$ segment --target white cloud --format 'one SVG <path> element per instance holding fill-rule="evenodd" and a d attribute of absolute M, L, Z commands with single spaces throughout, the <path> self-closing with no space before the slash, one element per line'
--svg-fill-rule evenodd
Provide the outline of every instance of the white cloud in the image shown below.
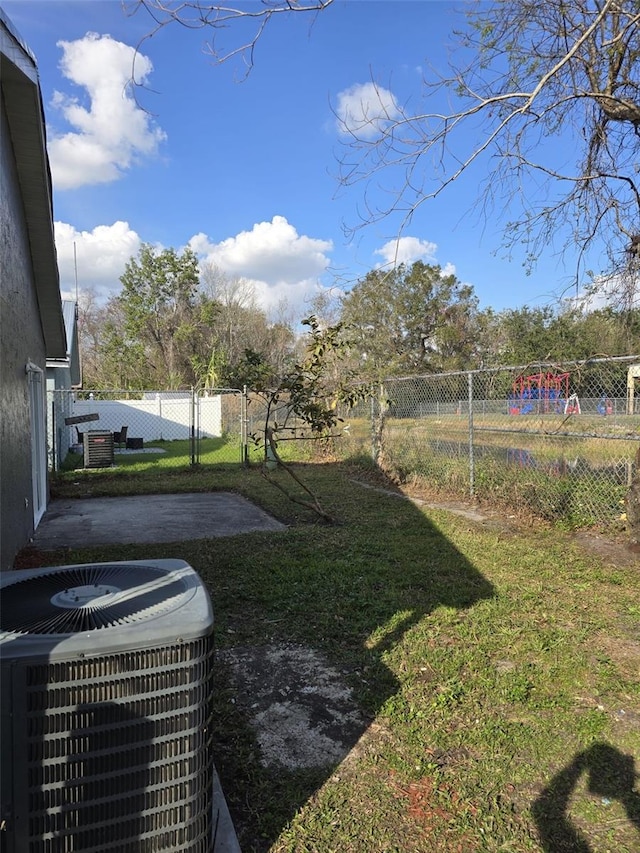
<path fill-rule="evenodd" d="M 389 241 L 379 249 L 375 250 L 374 254 L 379 255 L 384 259 L 384 265 L 398 265 L 402 263 L 409 265 L 418 260 L 430 263 L 436 263 L 437 244 L 430 241 L 421 240 L 415 237 L 401 237 L 401 238 Z"/>
<path fill-rule="evenodd" d="M 567 305 L 586 312 L 598 311 L 608 307 L 618 310 L 634 310 L 640 308 L 640 277 L 616 274 L 597 276 L 590 285 L 584 288 L 575 296 L 566 298 L 562 301 Z"/>
<path fill-rule="evenodd" d="M 283 216 L 275 216 L 271 222 L 259 222 L 249 231 L 242 232 L 217 244 L 212 243 L 203 232 L 191 238 L 188 244 L 197 254 L 201 262 L 213 263 L 230 276 L 242 278 L 253 284 L 257 304 L 269 314 L 277 311 L 284 302 L 297 319 L 307 312 L 309 300 L 322 289 L 319 279 L 329 265 L 328 253 L 333 247 L 331 242 L 299 235 Z M 130 258 L 137 255 L 142 242 L 141 238 L 125 221 L 117 221 L 110 225 L 100 225 L 89 231 L 78 231 L 71 224 L 55 222 L 55 235 L 63 298 L 75 298 L 74 244 L 77 261 L 79 290 L 93 288 L 101 302 L 121 291 L 120 279 Z M 157 250 L 166 248 L 158 244 Z"/>
<path fill-rule="evenodd" d="M 258 303 L 268 312 L 278 307 L 284 300 L 290 309 L 299 313 L 303 310 L 305 302 L 320 290 L 318 279 L 326 270 L 329 264 L 328 254 L 333 248 L 332 242 L 299 235 L 294 227 L 283 216 L 274 216 L 271 222 L 256 222 L 251 231 L 244 231 L 217 244 L 211 243 L 205 234 L 200 233 L 191 238 L 189 244 L 202 261 L 214 264 L 228 275 L 243 278 L 253 283 Z"/>
<path fill-rule="evenodd" d="M 387 242 L 373 253 L 382 257 L 384 262 L 377 267 L 392 267 L 404 264 L 408 267 L 418 260 L 430 264 L 438 264 L 436 253 L 438 247 L 436 243 L 413 237 L 402 237 Z M 457 273 L 454 263 L 448 262 L 441 266 L 441 274 L 443 278 Z"/>
<path fill-rule="evenodd" d="M 53 135 L 48 146 L 53 179 L 56 189 L 72 189 L 77 187 L 114 181 L 143 156 L 153 156 L 166 135 L 132 97 L 129 84 L 134 73 L 137 83 L 144 83 L 152 72 L 152 63 L 146 56 L 136 53 L 135 48 L 106 36 L 89 33 L 83 38 L 72 42 L 61 41 L 56 44 L 64 50 L 60 66 L 64 76 L 77 86 L 84 88 L 90 103 L 86 107 L 76 98 L 59 92 L 55 93 L 53 103 L 74 130 L 61 135 Z"/>
<path fill-rule="evenodd" d="M 362 139 L 371 139 L 383 132 L 388 125 L 399 118 L 401 114 L 393 93 L 370 82 L 365 84 L 356 84 L 338 94 L 336 111 L 338 132 L 344 135 L 353 135 Z"/>
<path fill-rule="evenodd" d="M 104 300 L 120 291 L 121 285 L 119 280 L 129 259 L 137 254 L 141 243 L 139 235 L 129 227 L 127 222 L 117 221 L 110 225 L 99 225 L 91 231 L 78 231 L 71 225 L 61 222 L 55 222 L 55 237 L 63 298 L 75 298 L 75 262 L 77 259 L 78 289 L 94 289 L 99 299 Z"/>

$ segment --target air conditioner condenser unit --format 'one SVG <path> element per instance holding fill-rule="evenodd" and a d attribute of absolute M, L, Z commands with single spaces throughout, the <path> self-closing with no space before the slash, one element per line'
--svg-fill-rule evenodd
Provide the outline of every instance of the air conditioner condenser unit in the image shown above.
<path fill-rule="evenodd" d="M 2 850 L 11 853 L 147 853 L 170 851 L 182 853 L 211 853 L 215 844 L 214 777 L 211 728 L 213 615 L 209 594 L 194 569 L 180 559 L 79 565 L 10 572 L 0 575 L 1 733 L 1 792 Z"/>
<path fill-rule="evenodd" d="M 108 431 L 92 430 L 87 430 L 83 434 L 84 468 L 91 468 L 110 467 L 114 462 L 114 448 L 113 433 Z"/>

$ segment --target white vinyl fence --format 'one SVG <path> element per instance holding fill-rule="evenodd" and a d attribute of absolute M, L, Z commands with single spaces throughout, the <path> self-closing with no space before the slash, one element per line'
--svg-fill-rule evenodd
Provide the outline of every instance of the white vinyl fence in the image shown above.
<path fill-rule="evenodd" d="M 98 414 L 97 420 L 80 425 L 80 429 L 100 429 L 116 431 L 127 425 L 129 438 L 142 438 L 145 442 L 161 440 L 169 441 L 190 438 L 195 408 L 200 437 L 220 437 L 222 433 L 222 409 L 220 396 L 179 399 L 164 399 L 160 394 L 153 399 L 133 400 L 75 400 L 72 407 L 73 416 Z"/>
<path fill-rule="evenodd" d="M 200 439 L 237 435 L 240 442 L 241 431 L 240 416 L 242 405 L 233 403 L 241 397 L 241 392 L 234 389 L 223 389 L 206 397 L 191 391 L 97 391 L 60 389 L 48 392 L 49 450 L 49 465 L 55 469 L 63 463 L 70 449 L 82 444 L 84 432 L 95 430 L 119 433 L 123 427 L 127 427 L 127 441 L 138 439 L 134 447 L 156 441 L 192 440 L 196 457 Z"/>

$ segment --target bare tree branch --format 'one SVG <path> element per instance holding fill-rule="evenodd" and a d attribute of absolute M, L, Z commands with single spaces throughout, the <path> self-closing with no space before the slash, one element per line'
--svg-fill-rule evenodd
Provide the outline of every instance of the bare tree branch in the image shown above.
<path fill-rule="evenodd" d="M 126 14 L 133 15 L 142 11 L 147 13 L 153 22 L 153 27 L 138 44 L 138 51 L 146 41 L 170 24 L 178 24 L 186 28 L 195 30 L 208 29 L 214 31 L 204 49 L 217 65 L 238 57 L 244 62 L 248 75 L 253 67 L 255 47 L 272 19 L 291 13 L 317 14 L 331 5 L 334 0 L 263 0 L 253 8 L 249 5 L 201 2 L 197 0 L 189 2 L 176 2 L 164 0 L 121 0 Z M 221 36 L 231 32 L 243 35 L 230 47 L 224 47 L 220 44 Z"/>
<path fill-rule="evenodd" d="M 380 108 L 365 127 L 343 124 L 344 146 L 340 177 L 343 184 L 364 183 L 364 215 L 351 231 L 392 215 L 400 219 L 399 234 L 405 231 L 417 210 L 471 172 L 472 165 L 484 168 L 486 177 L 477 187 L 477 202 L 484 217 L 490 217 L 499 204 L 504 217 L 517 210 L 505 224 L 503 245 L 509 250 L 523 242 L 528 245 L 530 266 L 562 229 L 569 234 L 560 252 L 578 247 L 579 265 L 590 247 L 602 241 L 605 246 L 603 265 L 613 269 L 623 257 L 631 237 L 640 233 L 640 4 L 637 0 L 551 0 L 547 2 L 496 0 L 468 5 L 465 29 L 456 35 L 466 63 L 451 62 L 449 74 L 424 81 L 425 111 L 398 107 L 395 116 Z M 571 140 L 573 161 L 560 158 L 555 140 Z M 454 104 L 450 112 L 431 107 L 441 103 L 443 95 Z"/>

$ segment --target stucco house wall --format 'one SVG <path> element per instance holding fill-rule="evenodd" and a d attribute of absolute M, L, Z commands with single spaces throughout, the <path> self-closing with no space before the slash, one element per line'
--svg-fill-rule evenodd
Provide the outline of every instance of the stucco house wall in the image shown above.
<path fill-rule="evenodd" d="M 35 60 L 0 9 L 0 405 L 0 570 L 11 569 L 16 552 L 28 542 L 46 506 L 47 498 L 46 463 L 46 359 L 65 357 L 66 351 L 53 232 L 50 177 L 45 143 L 43 110 Z"/>

